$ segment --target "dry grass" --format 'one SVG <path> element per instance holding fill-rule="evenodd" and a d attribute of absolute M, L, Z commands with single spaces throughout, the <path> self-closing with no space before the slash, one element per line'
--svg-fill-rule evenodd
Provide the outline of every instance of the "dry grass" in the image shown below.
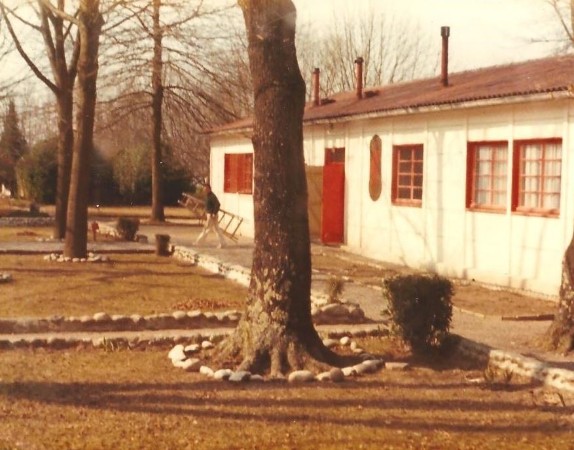
<path fill-rule="evenodd" d="M 84 264 L 45 262 L 41 255 L 0 255 L 0 272 L 12 273 L 13 282 L 0 285 L 0 317 L 71 315 L 78 316 L 92 314 L 102 311 L 111 314 L 147 314 L 169 312 L 184 308 L 190 310 L 198 309 L 209 310 L 243 309 L 246 289 L 230 282 L 221 282 L 220 277 L 169 258 L 164 258 L 153 255 L 142 255 L 110 254 L 111 262 Z"/>
<path fill-rule="evenodd" d="M 527 316 L 553 314 L 557 308 L 557 304 L 544 298 L 527 296 L 519 293 L 498 289 L 490 289 L 479 284 L 471 282 L 455 285 L 455 294 L 452 300 L 454 306 L 470 311 L 489 316 Z M 379 263 L 375 266 L 366 263 L 362 264 L 356 261 L 351 263 L 345 259 L 338 258 L 334 252 L 319 254 L 313 254 L 313 269 L 319 272 L 326 273 L 338 277 L 348 277 L 358 282 L 380 287 L 382 279 L 401 274 L 417 272 L 415 270 L 390 264 Z"/>
<path fill-rule="evenodd" d="M 253 383 L 238 385 L 210 380 L 172 367 L 164 350 L 106 352 L 94 349 L 79 351 L 20 350 L 0 352 L 0 448 L 45 449 L 332 449 L 364 448 L 431 449 L 572 449 L 573 405 L 560 406 L 534 404 L 530 384 L 516 380 L 507 385 L 479 385 L 468 381 L 482 376 L 482 368 L 458 366 L 456 361 L 433 367 L 420 365 L 406 372 L 385 371 L 336 384 L 289 385 L 277 382 Z M 360 343 L 370 350 L 379 346 L 374 340 Z"/>

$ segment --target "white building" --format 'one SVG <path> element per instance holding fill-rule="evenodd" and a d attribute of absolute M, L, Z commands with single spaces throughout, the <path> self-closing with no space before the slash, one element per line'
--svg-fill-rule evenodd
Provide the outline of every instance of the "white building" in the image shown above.
<path fill-rule="evenodd" d="M 562 255 L 572 236 L 574 217 L 574 56 L 562 56 L 459 73 L 447 74 L 444 58 L 441 77 L 391 85 L 364 90 L 359 82 L 355 91 L 338 94 L 328 99 L 318 98 L 318 72 L 314 78 L 314 99 L 307 106 L 304 119 L 304 149 L 306 163 L 309 167 L 310 198 L 319 200 L 317 207 L 309 205 L 314 235 L 325 242 L 339 242 L 352 251 L 379 260 L 435 271 L 441 274 L 557 296 L 560 282 Z M 245 119 L 212 130 L 210 182 L 224 208 L 245 218 L 241 233 L 253 236 L 251 119 Z M 357 71 L 359 80 L 363 64 L 357 60 Z M 317 189 L 314 180 L 318 171 L 320 181 Z"/>

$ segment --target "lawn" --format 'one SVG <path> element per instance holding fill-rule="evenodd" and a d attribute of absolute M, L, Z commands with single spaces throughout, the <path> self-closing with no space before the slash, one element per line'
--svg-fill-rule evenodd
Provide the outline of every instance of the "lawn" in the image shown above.
<path fill-rule="evenodd" d="M 231 282 L 223 282 L 219 276 L 170 258 L 160 257 L 149 254 L 110 254 L 110 263 L 60 263 L 44 261 L 42 255 L 0 255 L 0 273 L 7 272 L 13 275 L 13 282 L 0 284 L 0 317 L 36 316 L 45 317 L 55 315 L 72 316 L 90 315 L 98 312 L 129 315 L 138 313 L 142 315 L 171 312 L 178 310 L 196 310 L 213 311 L 233 309 L 243 309 L 247 289 Z"/>
<path fill-rule="evenodd" d="M 574 436 L 574 403 L 565 406 L 543 403 L 541 391 L 522 380 L 513 379 L 509 382 L 475 383 L 483 379 L 481 367 L 464 367 L 456 360 L 431 366 L 421 363 L 406 371 L 385 370 L 338 384 L 320 383 L 293 385 L 282 382 L 254 382 L 238 385 L 212 380 L 174 368 L 167 357 L 167 350 L 125 351 L 108 352 L 94 349 L 78 351 L 25 350 L 0 351 L 0 448 L 51 449 L 345 449 L 353 448 L 440 449 L 571 449 Z M 367 350 L 375 351 L 388 344 L 373 338 L 360 342 Z"/>

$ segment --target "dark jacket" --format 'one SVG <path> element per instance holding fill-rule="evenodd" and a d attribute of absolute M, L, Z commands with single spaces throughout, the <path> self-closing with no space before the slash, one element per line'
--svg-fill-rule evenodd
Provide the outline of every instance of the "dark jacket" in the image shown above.
<path fill-rule="evenodd" d="M 209 192 L 207 195 L 206 199 L 205 208 L 207 214 L 217 214 L 220 208 L 220 203 L 217 197 L 213 192 Z"/>

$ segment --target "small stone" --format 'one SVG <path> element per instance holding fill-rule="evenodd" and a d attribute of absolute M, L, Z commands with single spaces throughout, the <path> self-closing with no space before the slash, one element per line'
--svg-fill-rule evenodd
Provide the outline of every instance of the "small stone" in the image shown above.
<path fill-rule="evenodd" d="M 352 367 L 346 367 L 342 369 L 341 369 L 345 377 L 353 376 L 357 375 L 357 372 L 355 368 L 355 367 L 350 366 Z"/>
<path fill-rule="evenodd" d="M 233 371 L 229 369 L 220 369 L 216 371 L 215 370 L 213 377 L 214 379 L 219 380 L 228 380 L 231 375 L 232 375 Z"/>
<path fill-rule="evenodd" d="M 189 372 L 198 372 L 200 368 L 202 365 L 200 360 L 196 358 L 191 358 L 184 361 L 183 362 L 181 367 L 185 370 Z"/>
<path fill-rule="evenodd" d="M 352 350 L 356 350 L 358 347 L 358 345 L 356 341 L 352 341 L 350 344 L 350 349 Z"/>
<path fill-rule="evenodd" d="M 187 318 L 187 313 L 183 311 L 176 311 L 171 315 L 177 320 L 182 320 L 186 318 Z"/>
<path fill-rule="evenodd" d="M 408 363 L 398 362 L 388 362 L 384 364 L 385 369 L 392 370 L 405 370 L 409 368 L 409 364 Z"/>
<path fill-rule="evenodd" d="M 231 382 L 242 382 L 249 381 L 251 377 L 251 373 L 248 371 L 236 371 L 231 374 L 228 380 Z"/>
<path fill-rule="evenodd" d="M 111 320 L 111 318 L 107 313 L 103 312 L 98 312 L 100 313 L 96 313 L 93 315 L 93 319 L 97 322 L 100 322 L 107 321 Z"/>
<path fill-rule="evenodd" d="M 363 353 L 364 353 L 364 349 L 358 346 L 353 349 L 352 348 L 353 353 L 359 355 Z"/>
<path fill-rule="evenodd" d="M 377 363 L 370 361 L 363 361 L 363 362 L 352 367 L 356 370 L 357 374 L 360 374 L 373 373 L 377 371 L 379 367 Z"/>
<path fill-rule="evenodd" d="M 321 372 L 323 373 L 319 373 L 316 377 L 317 380 L 322 382 L 331 381 L 330 372 Z"/>
<path fill-rule="evenodd" d="M 288 382 L 307 382 L 314 381 L 315 377 L 313 373 L 307 370 L 297 370 L 299 371 L 294 371 L 289 374 L 288 378 Z"/>
<path fill-rule="evenodd" d="M 259 374 L 252 374 L 250 378 L 250 381 L 254 382 L 261 382 L 265 381 L 263 376 Z"/>
<path fill-rule="evenodd" d="M 322 341 L 326 348 L 333 348 L 339 345 L 339 341 L 335 339 L 328 338 Z"/>
<path fill-rule="evenodd" d="M 75 263 L 76 263 L 80 262 L 80 258 L 74 257 L 73 259 L 72 257 L 72 262 Z"/>
<path fill-rule="evenodd" d="M 215 347 L 215 345 L 210 341 L 205 341 L 201 342 L 201 348 L 204 349 L 211 349 Z"/>
<path fill-rule="evenodd" d="M 12 275 L 8 273 L 4 273 L 0 274 L 0 282 L 2 282 L 6 283 L 12 281 Z"/>
<path fill-rule="evenodd" d="M 203 375 L 205 375 L 209 377 L 213 377 L 214 375 L 214 370 L 207 366 L 201 366 L 199 369 L 199 373 Z"/>
<path fill-rule="evenodd" d="M 168 358 L 172 360 L 173 361 L 182 361 L 186 359 L 187 357 L 185 354 L 184 350 L 184 346 L 180 344 L 178 344 L 171 349 L 168 354 Z"/>
<path fill-rule="evenodd" d="M 340 368 L 332 368 L 329 372 L 330 378 L 332 382 L 340 382 L 344 381 L 345 376 L 343 372 Z"/>
<path fill-rule="evenodd" d="M 187 316 L 192 319 L 196 319 L 202 317 L 203 317 L 203 315 L 202 311 L 198 310 L 195 310 L 187 312 Z"/>
<path fill-rule="evenodd" d="M 135 314 L 133 315 L 131 315 L 130 318 L 133 323 L 137 325 L 138 324 L 144 321 L 144 319 L 141 315 Z"/>
<path fill-rule="evenodd" d="M 340 340 L 340 344 L 343 346 L 347 346 L 350 345 L 351 341 L 351 338 L 347 336 L 343 336 Z"/>
<path fill-rule="evenodd" d="M 191 345 L 187 345 L 184 349 L 185 354 L 187 355 L 196 353 L 200 350 L 200 346 L 197 344 L 189 344 Z"/>
<path fill-rule="evenodd" d="M 343 304 L 331 303 L 333 304 L 328 304 L 322 307 L 321 311 L 326 314 L 337 317 L 344 316 L 348 314 L 348 310 Z"/>

